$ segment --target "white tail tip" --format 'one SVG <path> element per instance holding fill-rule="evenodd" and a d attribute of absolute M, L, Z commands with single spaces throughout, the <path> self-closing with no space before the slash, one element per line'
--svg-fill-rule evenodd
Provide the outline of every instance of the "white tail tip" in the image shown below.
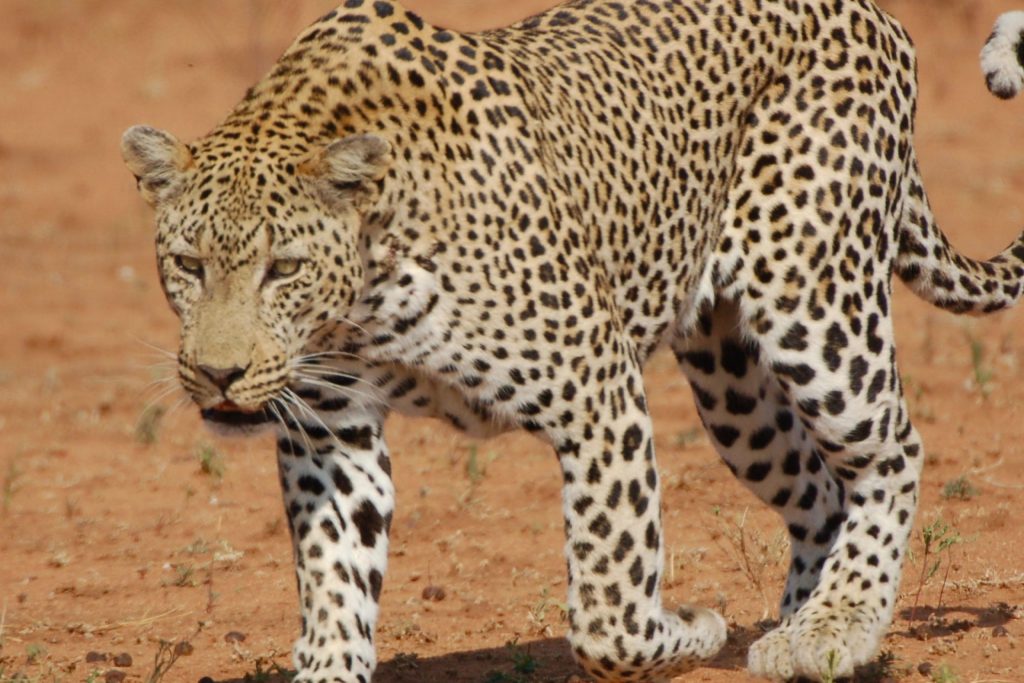
<path fill-rule="evenodd" d="M 992 33 L 981 52 L 981 67 L 986 79 L 987 86 L 992 93 L 1003 99 L 1011 99 L 1024 89 L 1024 11 L 1016 11 L 1003 14 L 998 18 Z"/>

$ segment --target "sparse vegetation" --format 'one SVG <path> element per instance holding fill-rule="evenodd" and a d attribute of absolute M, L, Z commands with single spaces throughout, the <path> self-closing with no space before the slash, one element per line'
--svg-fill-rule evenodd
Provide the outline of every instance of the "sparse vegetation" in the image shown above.
<path fill-rule="evenodd" d="M 277 679 L 283 683 L 292 679 L 297 672 L 287 669 L 275 662 L 273 656 L 258 656 L 254 658 L 252 663 L 255 669 L 254 671 L 246 673 L 243 679 L 244 683 L 275 683 Z"/>
<path fill-rule="evenodd" d="M 475 445 L 470 446 L 466 466 L 466 475 L 470 482 L 471 486 L 476 487 L 483 479 L 486 473 L 486 466 L 480 464 L 478 456 L 478 449 Z"/>
<path fill-rule="evenodd" d="M 911 622 L 915 621 L 921 593 L 924 587 L 939 570 L 943 563 L 947 565 L 939 595 L 936 609 L 941 610 L 943 593 L 947 582 L 951 561 L 949 554 L 952 547 L 963 542 L 963 538 L 957 530 L 939 517 L 922 528 L 921 536 L 923 545 L 922 555 L 920 559 L 919 580 L 910 617 Z"/>
<path fill-rule="evenodd" d="M 46 655 L 46 650 L 44 646 L 37 643 L 26 645 L 26 662 L 29 664 L 35 664 L 42 660 Z"/>
<path fill-rule="evenodd" d="M 153 666 L 149 674 L 145 679 L 145 683 L 161 683 L 169 671 L 173 667 L 180 657 L 185 655 L 181 648 L 176 647 L 176 644 L 172 641 L 160 640 L 156 654 L 154 655 Z"/>
<path fill-rule="evenodd" d="M 985 352 L 983 343 L 976 337 L 972 331 L 968 330 L 966 334 L 970 349 L 971 361 L 974 384 L 983 397 L 987 397 L 992 391 L 991 383 L 994 377 L 994 373 L 985 361 Z"/>
<path fill-rule="evenodd" d="M 748 507 L 731 522 L 726 520 L 719 507 L 714 507 L 713 513 L 718 523 L 721 536 L 726 542 L 726 551 L 732 558 L 761 598 L 763 607 L 761 619 L 766 619 L 770 615 L 772 607 L 768 592 L 774 578 L 770 576 L 770 568 L 778 566 L 787 555 L 788 549 L 788 536 L 780 531 L 769 539 L 755 529 L 747 529 Z"/>
<path fill-rule="evenodd" d="M 165 582 L 165 585 L 170 585 L 178 587 L 194 587 L 198 585 L 195 568 L 192 564 L 179 564 L 174 567 L 175 574 L 173 578 Z"/>
<path fill-rule="evenodd" d="M 931 680 L 935 683 L 959 683 L 960 679 L 959 675 L 947 664 L 943 663 L 931 672 Z"/>
<path fill-rule="evenodd" d="M 150 405 L 142 411 L 136 423 L 134 433 L 136 441 L 145 445 L 150 445 L 158 442 L 160 426 L 166 413 L 166 409 L 160 405 Z"/>
<path fill-rule="evenodd" d="M 499 456 L 495 453 L 489 453 L 485 458 L 481 458 L 478 447 L 474 444 L 468 447 L 468 451 L 465 466 L 465 475 L 469 482 L 469 487 L 459 498 L 460 505 L 465 505 L 472 501 L 476 493 L 477 489 L 486 477 L 488 468 Z"/>
<path fill-rule="evenodd" d="M 528 683 L 533 680 L 532 675 L 536 673 L 539 667 L 537 660 L 533 657 L 528 648 L 524 649 L 519 644 L 514 640 L 509 642 L 506 646 L 509 651 L 512 662 L 512 672 L 493 671 L 485 678 L 485 683 Z"/>
<path fill-rule="evenodd" d="M 677 433 L 675 439 L 675 445 L 680 448 L 687 448 L 700 442 L 706 437 L 702 427 L 697 426 Z"/>
<path fill-rule="evenodd" d="M 941 495 L 943 499 L 950 500 L 959 500 L 964 501 L 972 499 L 979 494 L 979 491 L 966 476 L 961 476 L 950 481 L 945 484 Z"/>
<path fill-rule="evenodd" d="M 8 461 L 4 476 L 2 488 L 2 511 L 6 514 L 9 510 L 15 494 L 21 487 L 21 480 L 24 474 L 14 461 L 14 460 Z"/>
<path fill-rule="evenodd" d="M 212 446 L 208 444 L 201 444 L 197 450 L 197 458 L 202 473 L 211 477 L 218 482 L 223 478 L 226 468 L 225 460 L 220 452 Z"/>
<path fill-rule="evenodd" d="M 528 620 L 538 635 L 553 636 L 552 623 L 547 619 L 552 608 L 557 610 L 559 622 L 565 623 L 568 613 L 568 605 L 564 602 L 552 598 L 549 588 L 542 588 L 540 599 L 533 605 L 528 614 Z"/>

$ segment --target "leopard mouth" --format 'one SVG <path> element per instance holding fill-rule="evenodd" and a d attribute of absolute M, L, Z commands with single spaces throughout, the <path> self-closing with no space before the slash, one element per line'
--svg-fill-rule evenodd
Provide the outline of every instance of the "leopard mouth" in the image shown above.
<path fill-rule="evenodd" d="M 273 418 L 265 407 L 255 410 L 244 410 L 237 405 L 230 401 L 225 401 L 213 407 L 201 409 L 200 414 L 204 421 L 217 432 L 227 434 L 250 434 L 271 423 Z"/>

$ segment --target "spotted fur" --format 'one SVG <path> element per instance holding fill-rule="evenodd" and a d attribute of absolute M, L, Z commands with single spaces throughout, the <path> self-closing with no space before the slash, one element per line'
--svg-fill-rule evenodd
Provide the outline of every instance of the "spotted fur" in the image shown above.
<path fill-rule="evenodd" d="M 674 349 L 714 443 L 732 471 L 786 520 L 793 560 L 781 604 L 782 624 L 751 647 L 748 667 L 768 679 L 843 677 L 874 656 L 889 624 L 916 505 L 923 451 L 903 400 L 893 343 L 891 277 L 894 271 L 925 299 L 956 312 L 989 312 L 1018 301 L 1024 279 L 1024 237 L 991 261 L 975 262 L 956 253 L 933 222 L 911 144 L 916 98 L 914 51 L 903 28 L 869 1 L 577 0 L 507 29 L 469 35 L 435 28 L 390 1 L 349 0 L 302 33 L 271 71 L 210 134 L 188 145 L 161 131 L 137 126 L 124 135 L 123 155 L 157 216 L 157 250 L 164 289 L 182 324 L 179 374 L 209 423 L 232 433 L 275 424 L 282 486 L 295 549 L 303 627 L 293 651 L 301 682 L 369 682 L 376 663 L 373 643 L 394 495 L 382 425 L 388 410 L 437 416 L 477 435 L 524 427 L 552 445 L 562 465 L 571 649 L 590 676 L 604 681 L 665 681 L 714 655 L 726 640 L 725 622 L 709 609 L 661 605 L 663 551 L 658 474 L 641 368 L 659 343 Z M 1004 97 L 1020 90 L 1018 16 L 998 23 L 983 60 L 991 88 Z"/>

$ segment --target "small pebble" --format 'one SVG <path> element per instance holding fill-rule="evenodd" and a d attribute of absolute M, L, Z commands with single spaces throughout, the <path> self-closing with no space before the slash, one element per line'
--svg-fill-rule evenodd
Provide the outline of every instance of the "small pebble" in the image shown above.
<path fill-rule="evenodd" d="M 94 651 L 89 651 L 85 657 L 86 664 L 87 663 L 106 662 L 108 658 L 107 654 Z"/>
<path fill-rule="evenodd" d="M 428 585 L 423 590 L 421 595 L 423 599 L 436 602 L 443 601 L 446 597 L 446 592 L 443 587 L 434 585 Z"/>
<path fill-rule="evenodd" d="M 212 678 L 208 676 L 204 676 L 197 682 L 200 683 L 215 683 L 213 679 Z"/>
<path fill-rule="evenodd" d="M 225 642 L 230 643 L 238 643 L 246 641 L 246 636 L 244 633 L 237 631 L 231 631 L 224 635 Z"/>
<path fill-rule="evenodd" d="M 128 653 L 124 652 L 117 655 L 113 658 L 113 664 L 118 667 L 123 668 L 127 668 L 133 666 L 133 657 Z"/>
<path fill-rule="evenodd" d="M 930 662 L 923 662 L 918 665 L 917 669 L 919 673 L 923 676 L 928 676 L 931 674 L 933 667 Z"/>
<path fill-rule="evenodd" d="M 992 636 L 997 637 L 1008 637 L 1009 633 L 1008 629 L 1003 625 L 998 625 L 992 628 Z"/>
<path fill-rule="evenodd" d="M 104 679 L 105 683 L 121 683 L 125 680 L 127 675 L 125 672 L 118 670 L 110 670 L 105 673 Z"/>
<path fill-rule="evenodd" d="M 174 648 L 174 653 L 179 656 L 188 656 L 192 655 L 194 651 L 194 647 L 187 641 L 183 641 L 176 644 Z"/>

